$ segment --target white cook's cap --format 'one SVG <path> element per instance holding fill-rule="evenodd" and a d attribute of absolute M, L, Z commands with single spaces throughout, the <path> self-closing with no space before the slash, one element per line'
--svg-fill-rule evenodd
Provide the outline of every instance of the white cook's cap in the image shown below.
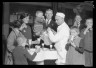
<path fill-rule="evenodd" d="M 64 18 L 65 18 L 65 14 L 60 12 L 57 12 L 56 15 L 61 17 Z"/>

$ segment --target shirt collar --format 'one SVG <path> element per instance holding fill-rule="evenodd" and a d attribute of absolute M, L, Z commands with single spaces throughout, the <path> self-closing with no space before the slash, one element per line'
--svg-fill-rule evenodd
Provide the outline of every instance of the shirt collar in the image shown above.
<path fill-rule="evenodd" d="M 48 20 L 47 18 L 46 21 L 48 21 Z M 52 19 L 49 20 L 50 22 L 51 20 Z"/>
<path fill-rule="evenodd" d="M 58 28 L 62 28 L 65 24 L 65 22 L 63 23 L 62 24 L 58 26 Z"/>

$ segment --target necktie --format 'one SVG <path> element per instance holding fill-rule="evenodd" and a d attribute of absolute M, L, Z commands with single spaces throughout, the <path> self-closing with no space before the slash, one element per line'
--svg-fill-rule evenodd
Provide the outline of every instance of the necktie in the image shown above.
<path fill-rule="evenodd" d="M 48 24 L 49 20 L 47 20 L 46 23 L 46 27 L 48 27 Z"/>
<path fill-rule="evenodd" d="M 49 24 L 49 20 L 47 20 L 47 26 Z"/>

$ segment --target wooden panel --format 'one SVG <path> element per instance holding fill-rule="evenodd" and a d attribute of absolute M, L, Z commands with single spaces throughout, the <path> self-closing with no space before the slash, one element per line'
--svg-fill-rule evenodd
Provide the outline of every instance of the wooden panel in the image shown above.
<path fill-rule="evenodd" d="M 91 11 L 92 11 L 93 7 L 93 4 L 92 3 L 80 2 L 67 2 L 61 3 L 61 2 L 57 4 L 59 4 L 58 7 L 61 8 L 67 8 L 72 9 L 79 5 L 81 5 L 81 6 L 84 10 Z"/>
<path fill-rule="evenodd" d="M 12 3 L 16 3 L 27 4 L 34 5 L 47 6 L 52 6 L 51 3 L 52 2 L 10 2 Z"/>
<path fill-rule="evenodd" d="M 61 8 L 59 7 L 66 8 L 73 9 L 75 7 L 70 4 L 66 3 L 58 3 L 58 7 Z"/>

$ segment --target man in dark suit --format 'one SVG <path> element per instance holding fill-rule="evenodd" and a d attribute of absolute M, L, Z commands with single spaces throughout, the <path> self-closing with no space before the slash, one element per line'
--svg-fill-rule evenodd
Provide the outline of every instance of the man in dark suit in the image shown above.
<path fill-rule="evenodd" d="M 27 40 L 23 37 L 19 37 L 17 38 L 18 46 L 13 50 L 13 54 L 12 52 L 13 56 L 14 64 L 17 65 L 28 65 L 27 59 L 29 59 L 31 61 L 35 58 L 37 54 L 40 50 L 40 46 L 39 48 L 36 48 L 35 52 L 31 55 L 27 50 L 25 47 L 25 46 L 27 43 L 26 44 Z"/>
<path fill-rule="evenodd" d="M 46 10 L 45 17 L 46 15 L 46 25 L 47 27 L 51 27 L 54 31 L 57 31 L 57 26 L 59 26 L 55 23 L 56 22 L 52 20 L 53 12 L 51 9 L 47 9 L 49 10 Z"/>
<path fill-rule="evenodd" d="M 44 25 L 45 29 L 47 29 L 49 26 L 52 30 L 53 29 L 54 34 L 56 31 L 57 33 L 57 23 L 56 25 L 55 20 L 54 22 L 52 18 L 53 16 L 53 11 L 51 9 L 47 9 L 45 13 L 46 18 L 45 21 L 45 27 Z M 51 42 L 48 36 L 49 35 L 45 35 L 47 34 L 47 30 L 46 33 L 44 36 L 44 45 L 45 43 L 44 47 L 46 48 L 50 48 L 50 45 L 55 44 Z M 50 65 L 55 64 L 55 61 L 54 60 L 48 61 L 50 60 L 45 60 L 44 63 L 46 65 Z M 54 48 L 54 46 L 51 47 Z M 51 62 L 52 62 L 52 63 L 51 64 Z"/>

